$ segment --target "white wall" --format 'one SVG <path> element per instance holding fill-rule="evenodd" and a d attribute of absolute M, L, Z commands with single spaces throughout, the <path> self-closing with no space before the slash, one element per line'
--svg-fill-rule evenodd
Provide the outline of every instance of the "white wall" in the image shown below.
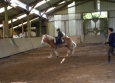
<path fill-rule="evenodd" d="M 110 11 L 108 12 L 109 16 L 108 21 L 108 26 L 114 28 L 114 32 L 115 30 L 115 11 Z"/>

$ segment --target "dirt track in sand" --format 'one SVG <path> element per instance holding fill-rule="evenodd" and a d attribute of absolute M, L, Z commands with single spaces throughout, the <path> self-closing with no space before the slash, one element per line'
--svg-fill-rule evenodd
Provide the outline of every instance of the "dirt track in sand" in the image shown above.
<path fill-rule="evenodd" d="M 7 58 L 1 59 L 0 60 L 0 83 L 115 83 L 115 56 L 112 56 L 110 64 L 107 64 L 107 52 L 108 46 L 103 45 L 99 44 L 78 44 L 77 48 L 76 46 L 76 51 L 74 55 L 73 56 L 65 57 L 66 53 L 66 48 L 57 49 L 60 55 L 60 57 L 56 58 L 54 55 L 52 59 L 47 59 L 47 58 L 49 55 L 50 50 L 49 47 L 44 47 L 27 52 L 26 52 L 22 54 L 12 56 Z M 61 61 L 64 60 L 64 61 L 61 65 Z"/>

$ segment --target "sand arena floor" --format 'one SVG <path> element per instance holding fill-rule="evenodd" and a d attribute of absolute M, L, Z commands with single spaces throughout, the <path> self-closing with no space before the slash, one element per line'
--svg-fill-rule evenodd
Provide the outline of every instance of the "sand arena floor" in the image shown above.
<path fill-rule="evenodd" d="M 60 55 L 57 59 L 54 55 L 51 59 L 46 58 L 50 55 L 49 54 L 50 50 L 49 47 L 44 47 L 40 48 L 27 52 L 9 57 L 8 58 L 0 59 L 0 83 L 115 83 L 115 56 L 112 56 L 110 64 L 107 64 L 107 52 L 108 46 L 99 44 L 78 44 L 77 48 L 76 46 L 76 51 L 74 55 L 73 56 L 65 57 L 66 53 L 66 48 L 61 48 L 57 50 L 59 53 Z M 63 63 L 60 62 L 64 59 Z"/>

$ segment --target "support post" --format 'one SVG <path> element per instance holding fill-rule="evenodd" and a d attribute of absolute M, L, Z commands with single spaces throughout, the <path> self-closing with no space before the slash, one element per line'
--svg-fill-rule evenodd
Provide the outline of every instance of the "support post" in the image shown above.
<path fill-rule="evenodd" d="M 46 33 L 49 34 L 48 22 L 47 18 L 45 22 L 46 28 Z"/>
<path fill-rule="evenodd" d="M 66 21 L 64 21 L 64 25 L 65 35 L 66 33 Z"/>
<path fill-rule="evenodd" d="M 5 27 L 4 20 L 2 21 L 3 27 L 3 39 L 5 38 L 4 35 L 5 35 L 4 31 L 5 33 L 4 29 Z"/>
<path fill-rule="evenodd" d="M 29 19 L 29 15 L 27 15 L 27 23 L 28 33 L 28 37 L 29 39 L 31 35 L 30 30 L 30 24 Z"/>
<path fill-rule="evenodd" d="M 12 39 L 13 37 L 14 30 L 13 27 L 13 22 L 11 18 L 11 23 L 12 35 Z"/>
<path fill-rule="evenodd" d="M 23 21 L 21 22 L 22 24 L 22 34 L 24 31 Z"/>
<path fill-rule="evenodd" d="M 41 23 L 41 18 L 39 18 L 39 26 L 40 34 L 40 38 L 42 36 L 42 32 Z"/>
<path fill-rule="evenodd" d="M 7 8 L 8 6 L 6 2 L 4 2 L 4 7 L 5 13 L 4 11 L 5 16 L 4 27 L 4 32 L 5 36 L 9 37 L 9 31 L 8 18 L 8 13 Z"/>

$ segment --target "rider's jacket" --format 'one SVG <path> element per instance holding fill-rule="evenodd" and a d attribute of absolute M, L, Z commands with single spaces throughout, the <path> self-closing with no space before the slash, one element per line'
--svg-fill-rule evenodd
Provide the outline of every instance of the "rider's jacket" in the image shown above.
<path fill-rule="evenodd" d="M 63 34 L 60 30 L 58 33 L 58 37 L 60 37 L 60 39 L 63 35 Z"/>

